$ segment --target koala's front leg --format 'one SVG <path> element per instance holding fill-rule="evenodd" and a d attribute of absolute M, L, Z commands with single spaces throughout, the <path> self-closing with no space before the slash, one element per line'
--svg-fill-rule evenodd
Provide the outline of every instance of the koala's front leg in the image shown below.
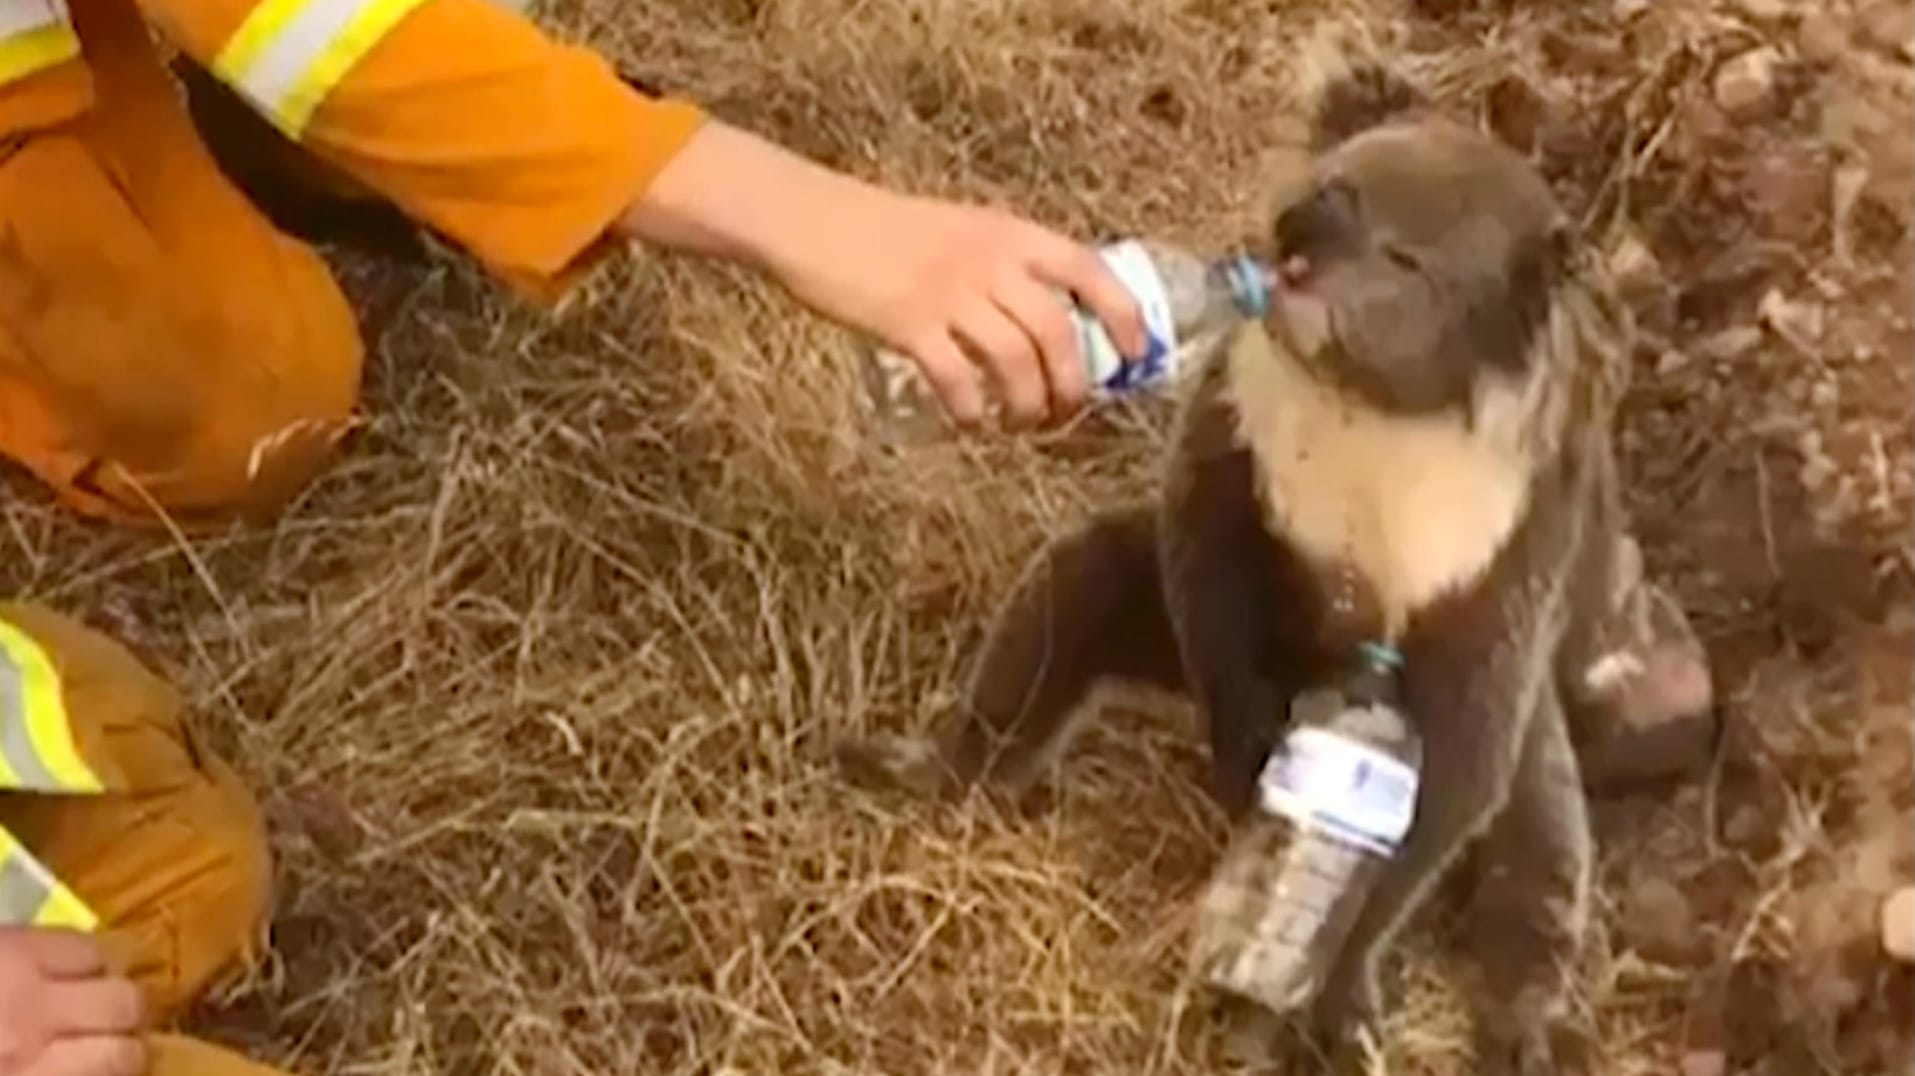
<path fill-rule="evenodd" d="M 1489 1076 L 1549 1076 L 1558 1070 L 1550 1040 L 1561 1018 L 1587 918 L 1593 845 L 1581 775 L 1558 695 L 1550 690 L 1539 703 L 1507 803 L 1487 836 L 1472 910 L 1474 951 L 1482 981 L 1473 990 L 1479 1071 Z"/>
<path fill-rule="evenodd" d="M 1403 706 L 1423 740 L 1423 756 L 1415 818 L 1400 848 L 1381 868 L 1315 1003 L 1312 1022 L 1318 1039 L 1334 1053 L 1346 1053 L 1359 1031 L 1372 1024 L 1381 1008 L 1376 979 L 1378 961 L 1399 930 L 1470 841 L 1484 831 L 1506 803 L 1523 753 L 1529 713 L 1544 682 L 1544 670 L 1525 660 L 1524 647 L 1492 645 L 1484 656 L 1455 644 L 1412 651 L 1404 675 Z"/>

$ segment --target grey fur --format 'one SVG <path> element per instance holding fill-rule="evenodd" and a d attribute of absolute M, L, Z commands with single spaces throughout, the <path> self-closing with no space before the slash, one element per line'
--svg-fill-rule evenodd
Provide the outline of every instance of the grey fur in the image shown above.
<path fill-rule="evenodd" d="M 1586 918 L 1591 855 L 1584 789 L 1604 781 L 1587 764 L 1617 754 L 1618 736 L 1582 681 L 1610 641 L 1599 625 L 1612 616 L 1627 536 L 1609 427 L 1626 370 L 1627 319 L 1582 255 L 1541 179 L 1516 155 L 1429 112 L 1395 76 L 1367 67 L 1330 83 L 1321 97 L 1312 184 L 1277 214 L 1277 257 L 1306 256 L 1337 319 L 1314 360 L 1317 371 L 1375 414 L 1418 416 L 1477 407 L 1486 385 L 1541 375 L 1523 430 L 1529 464 L 1524 512 L 1475 578 L 1415 608 L 1401 632 L 1404 705 L 1427 745 L 1417 821 L 1367 901 L 1314 1012 L 1317 1028 L 1339 1042 L 1376 1011 L 1376 963 L 1407 919 L 1473 841 L 1484 841 L 1475 948 L 1481 977 L 1474 992 L 1483 1073 L 1545 1076 L 1557 1070 L 1550 1043 Z M 1280 735 L 1290 697 L 1340 674 L 1357 642 L 1387 634 L 1379 595 L 1348 587 L 1335 564 L 1304 554 L 1260 495 L 1258 459 L 1230 391 L 1233 344 L 1205 363 L 1182 409 L 1157 503 L 1116 506 L 1042 551 L 1000 609 L 957 714 L 932 740 L 877 740 L 842 745 L 839 759 L 863 780 L 904 784 L 924 794 L 955 795 L 981 781 L 1014 796 L 1024 792 L 1068 741 L 1091 686 L 1108 677 L 1183 692 L 1195 700 L 1209 739 L 1214 794 L 1232 817 L 1250 808 L 1257 769 Z M 1675 715 L 1706 731 L 1691 740 L 1709 741 L 1714 713 Z M 1660 775 L 1684 772 L 1693 758 L 1665 757 Z"/>

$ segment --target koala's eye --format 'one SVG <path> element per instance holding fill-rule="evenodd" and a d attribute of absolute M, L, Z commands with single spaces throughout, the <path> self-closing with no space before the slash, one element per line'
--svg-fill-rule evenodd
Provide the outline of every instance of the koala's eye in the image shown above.
<path fill-rule="evenodd" d="M 1421 264 L 1415 257 L 1403 249 L 1393 245 L 1387 245 L 1383 247 L 1383 252 L 1390 261 L 1399 268 L 1411 272 L 1420 272 Z"/>

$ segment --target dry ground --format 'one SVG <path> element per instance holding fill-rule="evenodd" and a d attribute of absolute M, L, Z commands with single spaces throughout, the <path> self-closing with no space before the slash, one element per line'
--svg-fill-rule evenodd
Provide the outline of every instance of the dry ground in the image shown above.
<path fill-rule="evenodd" d="M 1186 714 L 1123 712 L 1095 729 L 1063 765 L 1056 811 L 1023 821 L 848 795 L 821 764 L 829 735 L 932 720 L 1000 587 L 1039 540 L 1147 477 L 1164 416 L 1150 411 L 1087 423 L 1066 437 L 882 456 L 863 442 L 850 401 L 852 344 L 757 281 L 661 255 L 630 261 L 555 319 L 514 304 L 456 260 L 403 280 L 349 266 L 382 331 L 368 379 L 371 426 L 339 467 L 276 527 L 182 543 L 80 527 L 23 485 L 0 516 L 0 587 L 77 612 L 135 642 L 192 695 L 208 734 L 260 788 L 280 858 L 276 958 L 205 1011 L 200 1027 L 304 1073 L 1216 1072 L 1211 1031 L 1172 1001 L 1182 908 L 1218 846 Z M 1633 282 L 1648 330 L 1626 434 L 1643 534 L 1717 653 L 1735 734 L 1710 780 L 1670 795 L 1602 806 L 1603 900 L 1583 1000 L 1622 1074 L 1743 1072 L 1782 1076 L 1908 1072 L 1915 983 L 1874 956 L 1873 902 L 1894 878 L 1914 878 L 1909 749 L 1910 547 L 1910 10 L 1907 3 L 1625 0 L 1417 14 L 1390 4 L 1214 0 L 562 0 L 543 16 L 744 123 L 839 165 L 921 190 L 1002 200 L 1086 237 L 1138 231 L 1216 245 L 1257 224 L 1264 142 L 1289 103 L 1287 45 L 1319 19 L 1360 19 L 1399 44 L 1448 99 L 1527 143 Z M 1437 914 L 1401 965 L 1392 1072 L 1469 1071 Z M 1722 64 L 1764 45 L 1778 50 L 1769 94 L 1742 104 Z"/>

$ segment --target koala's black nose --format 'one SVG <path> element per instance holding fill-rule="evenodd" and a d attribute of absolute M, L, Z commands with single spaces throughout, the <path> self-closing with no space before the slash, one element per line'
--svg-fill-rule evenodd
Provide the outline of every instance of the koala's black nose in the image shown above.
<path fill-rule="evenodd" d="M 1282 211 L 1276 220 L 1275 235 L 1280 256 L 1313 259 L 1347 249 L 1355 243 L 1359 228 L 1358 208 L 1355 191 L 1342 181 L 1330 180 L 1316 186 L 1305 196 Z"/>

